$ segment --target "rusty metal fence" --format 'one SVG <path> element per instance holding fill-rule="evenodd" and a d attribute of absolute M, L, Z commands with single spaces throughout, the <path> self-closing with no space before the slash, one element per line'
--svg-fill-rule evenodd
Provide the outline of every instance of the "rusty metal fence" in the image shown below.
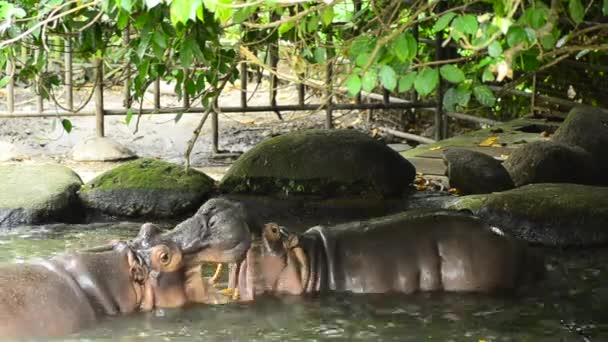
<path fill-rule="evenodd" d="M 340 101 L 341 96 L 334 96 L 340 91 L 334 72 L 335 65 L 331 62 L 327 63 L 323 82 L 326 90 L 323 103 L 308 103 L 306 99 L 307 86 L 302 82 L 296 83 L 298 98 L 297 104 L 277 104 L 277 93 L 279 78 L 276 72 L 269 73 L 269 100 L 267 105 L 249 105 L 247 93 L 249 72 L 248 62 L 241 62 L 239 70 L 241 93 L 239 106 L 221 106 L 218 111 L 228 113 L 235 112 L 248 113 L 257 112 L 316 111 L 321 110 L 325 112 L 325 128 L 333 128 L 333 112 L 339 110 L 381 110 L 392 109 L 415 110 L 423 109 L 434 113 L 435 141 L 448 137 L 448 118 L 487 124 L 497 124 L 495 120 L 458 113 L 446 113 L 443 109 L 443 86 L 440 81 L 434 101 L 428 102 L 418 101 L 414 95 L 408 100 L 394 96 L 386 88 L 379 93 L 359 93 L 353 101 Z M 70 36 L 61 37 L 64 46 L 63 61 L 64 106 L 59 110 L 45 110 L 45 102 L 40 94 L 32 93 L 36 98 L 36 111 L 20 111 L 15 109 L 15 75 L 19 72 L 11 62 L 7 62 L 5 73 L 9 78 L 6 88 L 6 111 L 0 112 L 0 118 L 57 117 L 96 116 L 96 134 L 101 137 L 105 135 L 104 117 L 110 115 L 126 115 L 130 110 L 135 114 L 205 113 L 207 108 L 191 105 L 187 92 L 183 91 L 181 107 L 162 107 L 160 99 L 160 79 L 153 83 L 154 105 L 150 108 L 132 108 L 132 99 L 129 89 L 129 78 L 123 79 L 123 109 L 109 109 L 104 106 L 104 63 L 99 57 L 91 61 L 95 79 L 92 97 L 95 109 L 74 108 L 74 89 L 73 54 Z M 441 34 L 437 34 L 434 40 L 423 40 L 416 37 L 419 43 L 433 45 L 436 52 L 436 60 L 444 59 L 445 49 Z M 211 118 L 213 133 L 213 151 L 218 152 L 219 129 L 217 112 L 212 112 Z M 279 40 L 270 51 L 269 66 L 275 72 L 279 61 Z M 395 132 L 398 136 L 424 143 L 434 141 L 419 136 L 403 132 Z M 536 91 L 531 93 L 521 93 L 516 95 L 530 97 L 533 105 L 536 101 Z M 132 67 L 127 64 L 124 69 Z"/>

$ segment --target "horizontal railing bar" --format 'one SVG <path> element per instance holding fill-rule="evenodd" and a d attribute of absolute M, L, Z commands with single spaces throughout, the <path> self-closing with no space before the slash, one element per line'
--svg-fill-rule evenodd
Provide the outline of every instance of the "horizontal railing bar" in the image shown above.
<path fill-rule="evenodd" d="M 220 112 L 227 112 L 231 113 L 240 112 L 251 112 L 298 111 L 307 111 L 324 109 L 326 105 L 318 104 L 306 104 L 304 105 L 288 105 L 266 106 L 228 107 L 219 107 Z M 387 104 L 379 103 L 341 104 L 333 104 L 331 106 L 334 110 L 397 109 L 417 108 L 428 109 L 432 109 L 434 104 L 428 103 L 391 103 Z M 95 116 L 94 111 L 83 111 L 76 113 L 64 111 L 57 111 L 41 113 L 37 112 L 28 112 L 27 111 L 10 113 L 6 112 L 0 112 L 0 118 L 15 118 L 38 117 L 64 117 Z M 158 109 L 150 108 L 142 109 L 141 114 L 162 114 L 187 113 L 191 114 L 204 113 L 207 109 L 203 107 L 192 107 L 188 108 L 180 107 L 168 107 Z M 104 115 L 126 115 L 127 109 L 108 109 L 104 111 Z M 136 109 L 131 109 L 136 114 L 140 112 Z"/>

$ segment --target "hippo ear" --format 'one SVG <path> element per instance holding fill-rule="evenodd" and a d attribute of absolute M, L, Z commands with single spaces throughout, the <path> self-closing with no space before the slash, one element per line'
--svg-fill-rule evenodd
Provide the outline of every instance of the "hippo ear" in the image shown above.
<path fill-rule="evenodd" d="M 165 244 L 161 244 L 156 246 L 152 247 L 150 255 L 150 259 L 152 268 L 157 271 L 162 272 L 173 272 L 179 269 L 182 265 L 182 254 L 180 250 L 176 248 L 171 248 Z"/>
<path fill-rule="evenodd" d="M 158 226 L 151 223 L 144 223 L 141 227 L 139 232 L 137 236 L 131 241 L 134 243 L 139 243 L 142 247 L 148 245 L 154 236 L 162 233 L 162 230 Z"/>
<path fill-rule="evenodd" d="M 132 252 L 129 250 L 127 255 L 129 268 L 129 273 L 132 280 L 137 283 L 144 283 L 147 276 L 147 271 L 143 266 L 140 260 L 139 261 Z"/>

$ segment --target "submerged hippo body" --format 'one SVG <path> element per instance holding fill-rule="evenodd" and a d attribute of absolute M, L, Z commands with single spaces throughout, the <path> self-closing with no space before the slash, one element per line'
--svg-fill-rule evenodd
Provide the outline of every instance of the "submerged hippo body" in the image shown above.
<path fill-rule="evenodd" d="M 101 253 L 76 254 L 33 263 L 7 265 L 0 267 L 0 336 L 17 336 L 21 335 L 38 336 L 62 335 L 92 324 L 102 315 L 111 315 L 135 311 L 140 303 L 143 291 L 130 279 L 127 252 L 109 251 Z"/>
<path fill-rule="evenodd" d="M 235 283 L 246 282 L 239 285 L 242 298 L 248 300 L 261 291 L 296 294 L 330 291 L 370 293 L 437 291 L 490 292 L 512 290 L 542 276 L 544 266 L 540 257 L 532 253 L 523 243 L 496 233 L 489 227 L 475 217 L 459 213 L 443 211 L 416 214 L 404 213 L 371 220 L 328 227 L 315 226 L 299 236 L 284 233 L 277 235 L 278 224 L 269 224 L 265 226 L 259 251 L 251 250 L 241 267 L 258 267 L 257 271 L 246 271 Z M 261 274 L 263 287 L 253 288 Z"/>
<path fill-rule="evenodd" d="M 149 311 L 156 307 L 180 307 L 189 302 L 186 274 L 181 271 L 181 253 L 164 245 L 158 245 L 151 249 L 134 252 L 124 241 L 83 252 L 59 256 L 46 260 L 34 261 L 26 263 L 0 265 L 0 337 L 42 337 L 66 335 L 91 325 L 103 317 L 140 311 Z M 142 231 L 149 230 L 152 225 L 144 224 Z M 138 255 L 145 251 L 145 256 Z"/>
<path fill-rule="evenodd" d="M 475 217 L 460 212 L 448 211 L 406 212 L 380 218 L 328 227 L 316 226 L 300 235 L 288 233 L 275 224 L 267 224 L 263 228 L 251 227 L 240 204 L 224 199 L 213 199 L 205 203 L 194 217 L 178 225 L 174 230 L 138 241 L 134 245 L 152 246 L 159 243 L 174 243 L 184 252 L 185 264 L 191 267 L 207 262 L 231 262 L 234 266 L 230 273 L 229 287 L 237 289 L 242 300 L 251 300 L 260 292 L 298 294 L 331 291 L 347 291 L 359 293 L 371 293 L 429 291 L 467 291 L 488 292 L 510 290 L 539 277 L 544 271 L 542 259 L 534 254 L 522 243 L 499 234 Z M 252 232 L 261 232 L 262 237 L 259 243 L 251 239 Z M 208 287 L 204 292 L 209 296 L 214 291 Z M 207 302 L 203 296 L 199 296 L 197 302 Z"/>

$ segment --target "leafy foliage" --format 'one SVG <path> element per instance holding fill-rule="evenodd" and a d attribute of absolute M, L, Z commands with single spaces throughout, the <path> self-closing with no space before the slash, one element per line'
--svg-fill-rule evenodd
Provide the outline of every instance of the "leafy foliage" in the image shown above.
<path fill-rule="evenodd" d="M 124 60 L 131 64 L 131 92 L 136 99 L 141 99 L 147 87 L 157 78 L 175 82 L 177 95 L 201 100 L 205 106 L 217 92 L 222 79 L 237 77 L 234 66 L 242 58 L 260 68 L 269 68 L 271 49 L 282 43 L 281 58 L 291 64 L 293 72 L 322 80 L 320 72 L 326 63 L 334 63 L 336 76 L 351 96 L 384 88 L 397 94 L 415 90 L 421 98 L 434 95 L 441 78 L 445 81 L 444 108 L 451 111 L 480 105 L 498 109 L 498 100 L 488 85 L 510 82 L 519 75 L 537 71 L 565 57 L 598 58 L 607 48 L 607 34 L 600 18 L 608 13 L 608 0 L 589 2 L 579 0 L 549 1 L 468 0 L 464 1 L 420 1 L 409 4 L 399 0 L 365 1 L 302 2 L 287 4 L 275 1 L 199 0 L 93 0 L 81 1 L 47 0 L 36 2 L 29 0 L 12 1 L 0 0 L 0 68 L 10 61 L 17 66 L 16 80 L 25 81 L 38 80 L 36 90 L 45 97 L 52 97 L 52 90 L 60 85 L 60 75 L 43 72 L 49 60 L 56 54 L 63 38 L 71 37 L 77 58 L 84 61 L 97 57 L 104 58 L 107 66 L 116 67 L 110 73 L 113 82 L 121 82 L 127 75 Z M 442 38 L 451 58 L 437 61 L 433 39 Z M 25 47 L 41 50 L 39 54 L 21 54 Z M 130 122 L 134 112 L 129 111 L 124 121 Z M 6 85 L 7 75 L 0 79 L 0 86 Z"/>

